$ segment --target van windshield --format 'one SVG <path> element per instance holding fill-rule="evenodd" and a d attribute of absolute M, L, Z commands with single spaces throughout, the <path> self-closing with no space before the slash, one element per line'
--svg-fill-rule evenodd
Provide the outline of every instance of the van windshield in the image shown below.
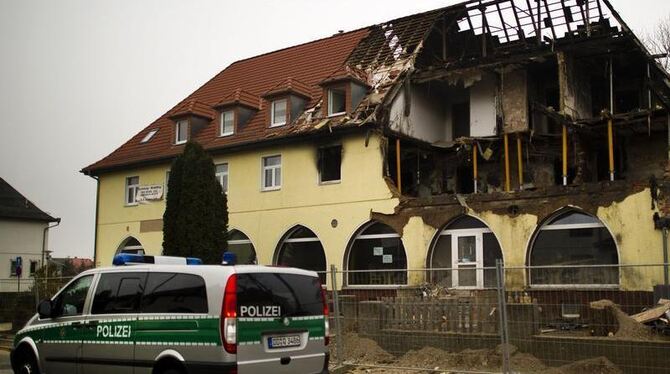
<path fill-rule="evenodd" d="M 304 275 L 279 273 L 243 273 L 238 275 L 237 286 L 238 316 L 245 318 L 274 318 L 283 317 L 314 316 L 323 315 L 323 305 L 321 293 L 321 286 L 318 278 Z"/>

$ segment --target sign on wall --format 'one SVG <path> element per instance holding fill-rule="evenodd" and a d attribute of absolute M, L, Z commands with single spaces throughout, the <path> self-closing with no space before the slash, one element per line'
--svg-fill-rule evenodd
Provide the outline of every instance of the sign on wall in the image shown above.
<path fill-rule="evenodd" d="M 163 196 L 163 185 L 148 185 L 146 186 L 139 186 L 137 190 L 136 197 L 137 202 L 148 202 L 152 201 L 161 200 Z"/>

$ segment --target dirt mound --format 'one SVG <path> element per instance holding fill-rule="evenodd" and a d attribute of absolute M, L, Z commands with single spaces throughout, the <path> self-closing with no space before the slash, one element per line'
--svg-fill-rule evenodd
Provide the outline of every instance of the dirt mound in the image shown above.
<path fill-rule="evenodd" d="M 395 357 L 384 350 L 373 340 L 371 339 L 360 337 L 356 333 L 352 333 L 344 336 L 343 344 L 342 344 L 344 359 L 355 363 L 364 363 L 387 364 L 395 361 Z M 333 350 L 334 354 L 337 350 Z"/>
<path fill-rule="evenodd" d="M 443 350 L 432 347 L 425 347 L 419 350 L 410 350 L 397 361 L 395 365 L 403 367 L 416 367 L 436 370 L 465 369 L 471 370 L 478 369 L 496 368 L 500 366 L 501 362 L 501 358 L 491 350 L 464 350 L 458 353 L 447 352 Z"/>
<path fill-rule="evenodd" d="M 562 374 L 582 374 L 586 373 L 601 374 L 621 374 L 624 372 L 619 369 L 610 361 L 604 357 L 600 357 L 596 358 L 590 359 L 580 361 L 559 367 Z"/>
<path fill-rule="evenodd" d="M 658 336 L 653 333 L 650 328 L 638 322 L 629 316 L 624 312 L 613 302 L 606 299 L 592 302 L 590 304 L 591 309 L 605 310 L 614 315 L 618 324 L 618 329 L 614 335 L 615 338 L 625 340 L 643 340 L 647 341 L 652 340 L 658 340 Z"/>

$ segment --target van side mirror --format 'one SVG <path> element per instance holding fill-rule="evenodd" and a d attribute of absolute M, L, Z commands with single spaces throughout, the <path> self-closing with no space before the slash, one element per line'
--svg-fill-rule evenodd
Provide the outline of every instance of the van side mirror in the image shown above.
<path fill-rule="evenodd" d="M 51 300 L 46 299 L 48 300 L 43 300 L 39 303 L 37 311 L 40 319 L 51 318 L 52 316 L 52 304 Z"/>

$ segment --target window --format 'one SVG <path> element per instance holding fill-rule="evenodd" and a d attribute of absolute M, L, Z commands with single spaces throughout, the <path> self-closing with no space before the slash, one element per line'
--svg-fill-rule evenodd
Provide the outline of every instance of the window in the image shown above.
<path fill-rule="evenodd" d="M 53 301 L 53 317 L 64 317 L 82 315 L 86 299 L 93 277 L 92 275 L 88 275 L 74 281 L 63 290 Z"/>
<path fill-rule="evenodd" d="M 326 283 L 326 259 L 323 247 L 319 239 L 314 232 L 302 226 L 298 226 L 290 230 L 280 244 L 276 259 L 276 264 L 282 266 L 287 266 L 300 268 L 318 272 L 322 283 Z"/>
<path fill-rule="evenodd" d="M 132 177 L 126 177 L 126 188 L 125 201 L 126 205 L 137 205 L 136 195 L 139 188 L 139 176 L 134 176 Z"/>
<path fill-rule="evenodd" d="M 188 274 L 166 273 L 152 273 L 149 274 L 146 284 L 144 296 L 141 302 L 141 313 L 207 313 L 208 311 L 206 290 L 204 281 L 200 276 Z"/>
<path fill-rule="evenodd" d="M 319 183 L 330 183 L 339 182 L 341 179 L 341 171 L 342 149 L 341 144 L 336 146 L 332 146 L 319 148 L 318 153 Z"/>
<path fill-rule="evenodd" d="M 220 120 L 220 136 L 226 136 L 234 134 L 234 111 L 230 111 L 226 111 L 221 113 Z"/>
<path fill-rule="evenodd" d="M 121 272 L 123 273 L 106 273 L 101 275 L 97 287 L 93 301 L 91 314 L 116 314 L 137 313 L 139 310 L 139 305 L 143 289 L 147 274 L 143 273 Z"/>
<path fill-rule="evenodd" d="M 262 179 L 262 190 L 276 190 L 281 188 L 281 155 L 276 156 L 262 157 L 262 166 L 263 170 Z"/>
<path fill-rule="evenodd" d="M 145 254 L 142 244 L 134 237 L 130 237 L 125 240 L 117 249 L 116 255 L 117 254 L 123 253 L 143 255 Z"/>
<path fill-rule="evenodd" d="M 187 142 L 188 140 L 188 121 L 186 120 L 181 120 L 176 122 L 176 135 L 175 144 L 183 144 Z"/>
<path fill-rule="evenodd" d="M 302 317 L 323 315 L 323 302 L 321 298 L 322 292 L 318 278 L 295 274 L 269 273 L 240 273 L 237 279 L 237 298 L 238 310 L 247 310 L 239 306 L 279 306 L 282 316 Z M 242 313 L 240 317 L 246 317 Z"/>
<path fill-rule="evenodd" d="M 342 88 L 340 89 L 328 89 L 328 115 L 331 116 L 341 115 L 346 113 L 346 90 Z"/>
<path fill-rule="evenodd" d="M 533 241 L 529 260 L 530 270 L 530 283 L 535 286 L 544 285 L 576 286 L 580 285 L 597 286 L 614 286 L 619 283 L 618 254 L 614 239 L 607 228 L 595 217 L 579 212 L 572 211 L 556 216 L 540 227 Z M 549 268 L 532 269 L 532 266 L 553 266 Z M 598 265 L 593 267 L 587 265 Z"/>
<path fill-rule="evenodd" d="M 153 138 L 153 137 L 158 131 L 158 129 L 152 129 L 151 131 L 147 133 L 143 139 L 142 138 L 141 143 L 146 143 Z"/>
<path fill-rule="evenodd" d="M 231 230 L 228 234 L 228 251 L 236 254 L 237 264 L 257 264 L 257 259 L 255 249 L 251 241 L 247 235 L 238 230 Z"/>
<path fill-rule="evenodd" d="M 271 107 L 271 126 L 281 126 L 286 124 L 287 120 L 287 99 L 279 99 L 281 100 L 276 100 L 272 102 Z"/>
<path fill-rule="evenodd" d="M 16 259 L 10 259 L 10 276 L 15 277 L 13 276 L 17 276 L 17 263 Z"/>
<path fill-rule="evenodd" d="M 215 175 L 221 186 L 224 193 L 227 193 L 228 189 L 228 181 L 229 177 L 228 168 L 228 163 L 224 163 L 222 164 L 216 165 L 216 170 Z"/>
<path fill-rule="evenodd" d="M 497 239 L 488 226 L 474 217 L 462 216 L 451 223 L 439 233 L 431 252 L 428 266 L 432 269 L 449 269 L 447 270 L 431 270 L 430 275 L 433 282 L 449 288 L 490 288 L 496 286 L 496 273 L 494 268 L 498 259 L 502 259 L 502 252 Z"/>
<path fill-rule="evenodd" d="M 30 262 L 30 275 L 35 275 L 33 274 L 37 271 L 38 261 L 32 260 Z"/>
<path fill-rule="evenodd" d="M 402 285 L 407 283 L 407 271 L 374 271 L 378 270 L 407 269 L 407 260 L 404 247 L 400 237 L 390 226 L 377 222 L 372 222 L 365 226 L 354 239 L 349 248 L 347 265 L 348 275 L 347 279 L 348 285 Z M 357 270 L 365 270 L 358 273 Z"/>

